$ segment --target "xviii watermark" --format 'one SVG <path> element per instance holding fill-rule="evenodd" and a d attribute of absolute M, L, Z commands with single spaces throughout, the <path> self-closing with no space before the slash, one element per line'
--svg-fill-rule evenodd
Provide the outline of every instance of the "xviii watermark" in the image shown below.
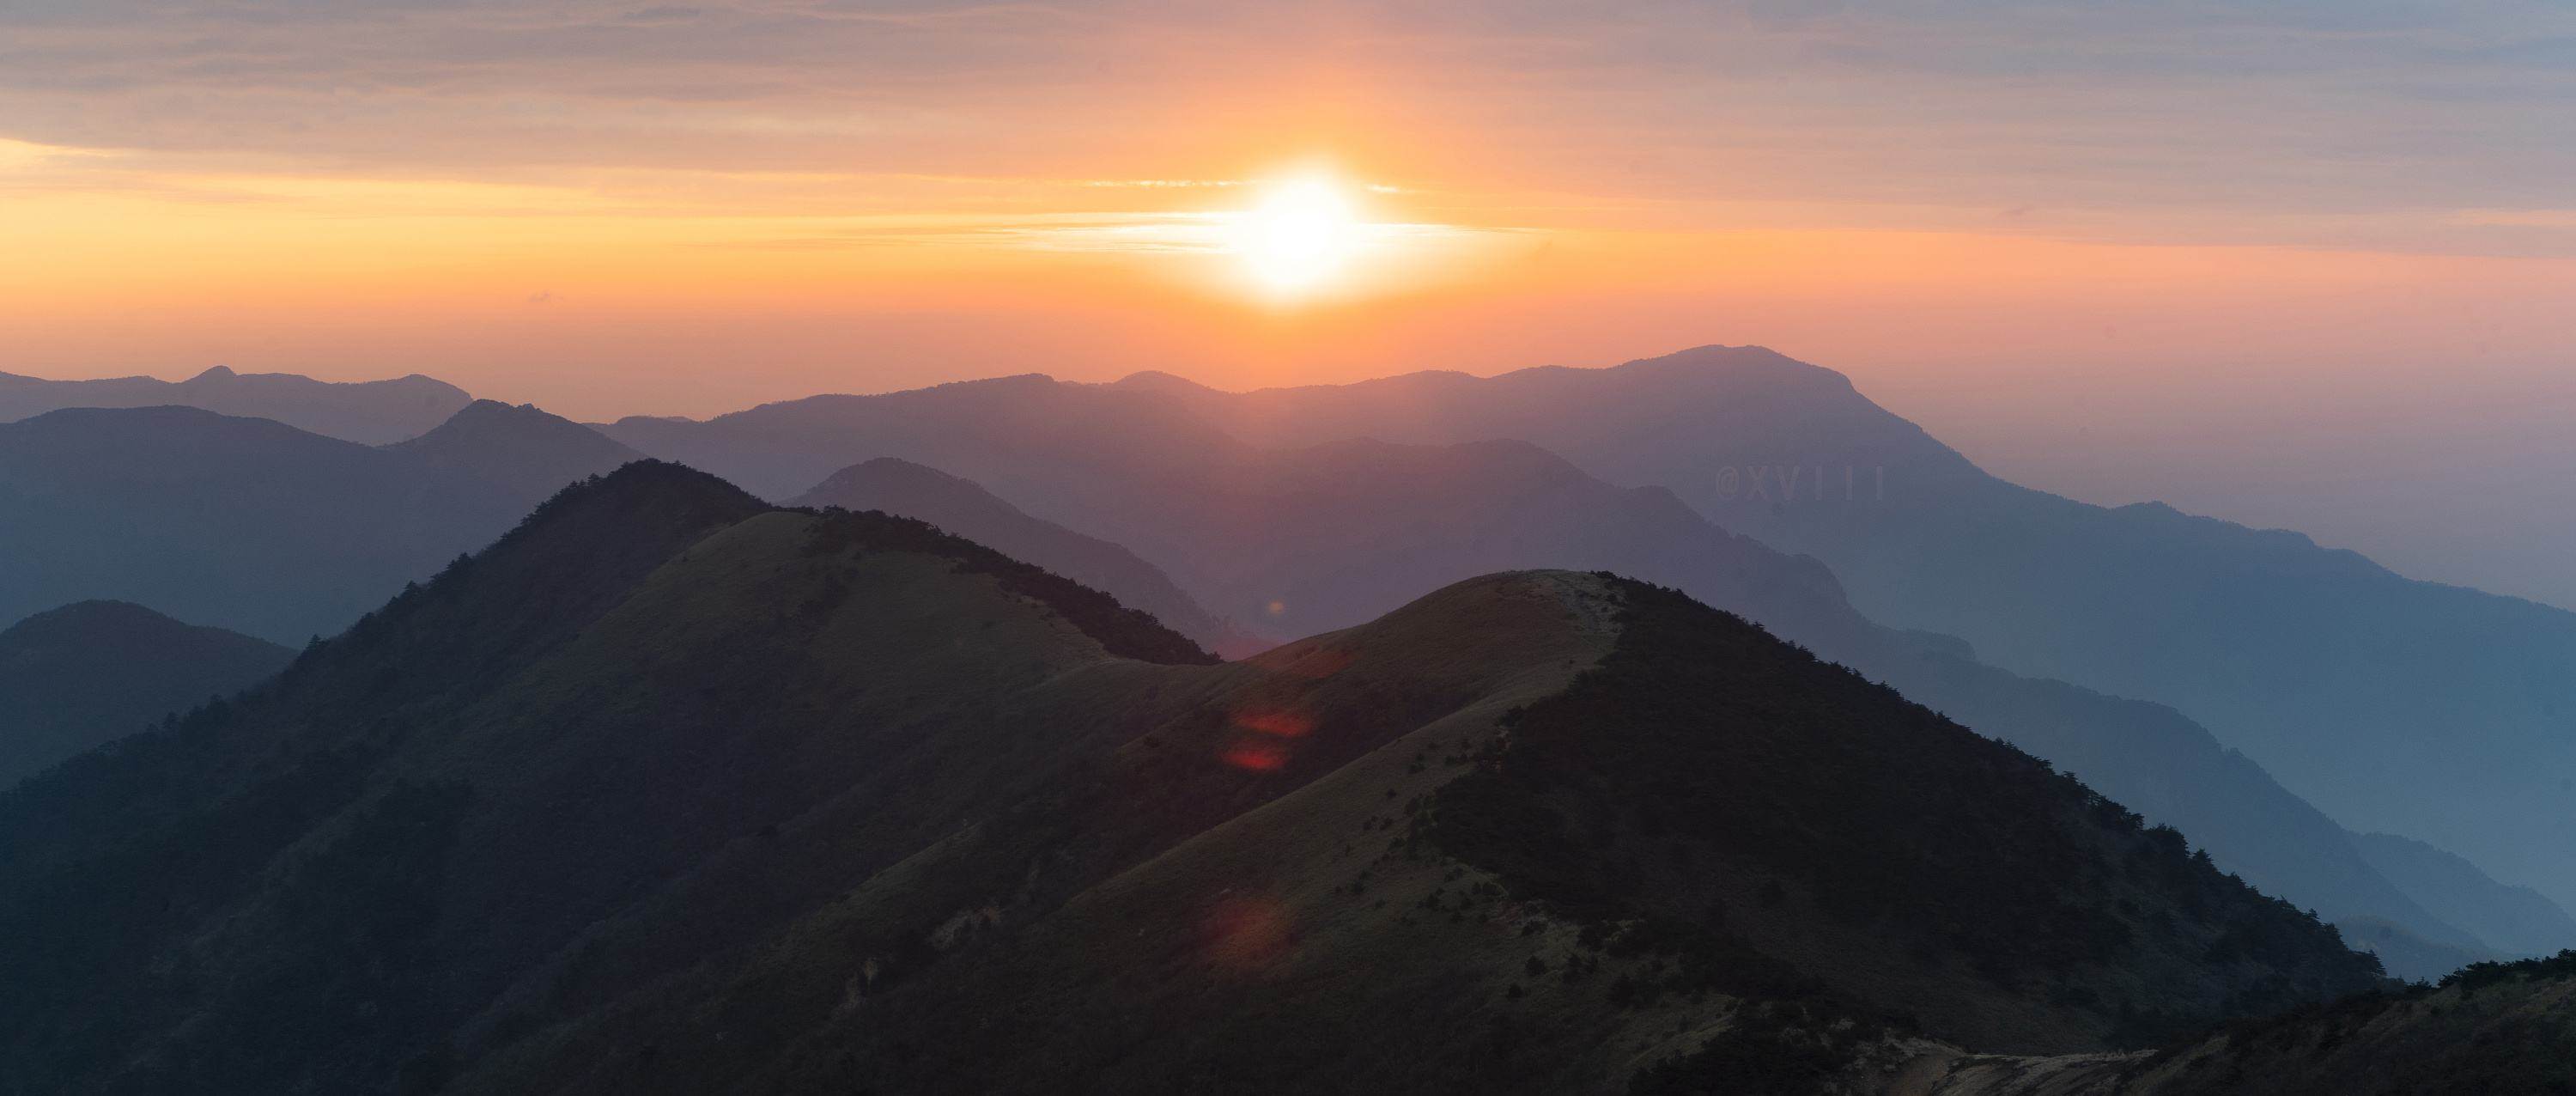
<path fill-rule="evenodd" d="M 1715 486 L 1717 496 L 1724 500 L 1789 502 L 1794 501 L 1877 501 L 1886 499 L 1887 478 L 1884 466 L 1861 467 L 1855 466 L 1760 465 L 1722 467 L 1716 471 Z"/>

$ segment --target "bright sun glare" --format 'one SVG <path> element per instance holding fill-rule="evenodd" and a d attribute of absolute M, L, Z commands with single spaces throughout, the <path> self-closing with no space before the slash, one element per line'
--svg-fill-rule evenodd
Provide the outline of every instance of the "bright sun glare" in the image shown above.
<path fill-rule="evenodd" d="M 1268 184 L 1256 206 L 1242 214 L 1237 224 L 1234 247 L 1260 285 L 1279 295 L 1296 295 L 1312 291 L 1337 276 L 1360 247 L 1366 226 L 1342 186 L 1323 176 L 1305 176 Z"/>

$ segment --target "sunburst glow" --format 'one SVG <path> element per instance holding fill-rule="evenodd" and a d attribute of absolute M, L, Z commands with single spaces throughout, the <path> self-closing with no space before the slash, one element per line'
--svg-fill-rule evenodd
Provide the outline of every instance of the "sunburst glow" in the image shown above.
<path fill-rule="evenodd" d="M 1266 187 L 1257 205 L 1243 214 L 1236 226 L 1232 249 L 1243 258 L 1255 280 L 1277 295 L 1302 295 L 1326 286 L 1342 274 L 1365 243 L 1369 227 L 1342 186 L 1331 178 L 1317 175 L 1282 180 Z"/>

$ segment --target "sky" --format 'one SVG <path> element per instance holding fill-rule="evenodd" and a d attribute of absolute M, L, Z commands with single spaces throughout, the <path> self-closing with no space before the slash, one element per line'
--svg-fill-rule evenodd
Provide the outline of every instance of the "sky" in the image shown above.
<path fill-rule="evenodd" d="M 2101 502 L 2157 498 L 2365 548 L 2411 572 L 2576 603 L 2576 578 L 2550 556 L 2576 529 L 2532 512 L 2576 513 L 2576 462 L 2557 430 L 2576 394 L 2576 7 L 2563 2 L 1913 3 L 881 4 L 840 0 L 511 4 L 458 0 L 6 0 L 0 3 L 0 370 L 55 377 L 191 374 L 211 365 L 354 380 L 416 371 L 581 418 L 718 411 L 821 391 L 877 391 L 1029 370 L 1088 380 L 1159 368 L 1227 387 L 1356 379 L 1414 369 L 1602 365 L 1706 343 L 1758 343 L 1833 368 L 2005 475 Z M 1322 180 L 1356 226 L 1316 280 L 1284 292 L 1242 255 L 1246 217 L 1286 187 Z"/>

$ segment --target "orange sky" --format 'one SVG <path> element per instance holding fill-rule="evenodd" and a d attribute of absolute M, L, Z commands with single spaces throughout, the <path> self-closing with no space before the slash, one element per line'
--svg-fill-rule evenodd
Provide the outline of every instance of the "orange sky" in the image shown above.
<path fill-rule="evenodd" d="M 2254 486 L 2202 497 L 2249 519 L 2324 522 L 2365 507 L 2367 475 L 2348 476 L 2333 510 L 2282 509 L 2255 426 L 2317 416 L 2327 437 L 2381 436 L 2417 453 L 2471 409 L 2567 409 L 2576 312 L 2576 12 L 2538 0 L 2117 6 L 1841 3 L 1272 5 L 971 4 L 745 0 L 678 6 L 563 0 L 556 3 L 28 0 L 0 15 L 0 370 L 56 377 L 191 374 L 213 364 L 351 380 L 417 371 L 578 417 L 713 412 L 820 391 L 874 391 L 1025 370 L 1093 380 L 1156 367 L 1229 387 L 1359 378 L 1412 369 L 1605 364 L 1704 343 L 1758 343 L 1851 373 L 1865 390 L 2012 475 L 2108 501 L 2179 497 L 2233 474 Z M 1253 287 L 1227 227 L 1280 177 L 1322 171 L 1338 181 L 1372 234 L 1331 279 L 1289 300 Z M 2528 447 L 2448 458 L 2532 468 Z"/>
<path fill-rule="evenodd" d="M 1421 229 L 1371 247 L 1319 296 L 1282 303 L 1252 291 L 1222 242 L 1163 239 L 1175 216 L 1239 210 L 1256 188 L 1027 183 L 983 206 L 851 212 L 764 192 L 771 180 L 694 179 L 688 194 L 573 185 L 173 172 L 128 164 L 131 154 L 81 154 L 22 144 L 0 150 L 0 171 L 53 175 L 1 207 L 0 328 L 12 370 L 50 376 L 184 375 L 214 364 L 354 379 L 421 370 L 503 399 L 532 400 L 577 416 L 709 412 L 824 390 L 872 391 L 1029 369 L 1089 380 L 1159 367 L 1228 386 L 1350 379 L 1427 366 L 1488 372 L 1540 363 L 1603 364 L 1706 342 L 1759 342 L 1869 378 L 1910 385 L 1924 373 L 1982 385 L 2028 373 L 2246 370 L 2326 377 L 2434 367 L 2553 370 L 2567 362 L 2568 315 L 2576 314 L 2576 259 L 2266 244 L 2079 239 L 2066 234 L 1837 224 L 1831 210 L 1704 207 L 1550 211 L 1512 205 L 1508 196 L 1361 192 L 1368 216 Z"/>
<path fill-rule="evenodd" d="M 1619 5 L 1577 13 L 1537 4 L 1074 6 L 743 0 L 694 6 L 393 0 L 369 5 L 32 0 L 0 18 L 13 49 L 0 75 L 0 368 L 49 376 L 185 375 L 212 364 L 353 378 L 413 369 L 581 416 L 707 411 L 820 390 L 877 390 L 1027 368 L 1087 379 L 1158 367 L 1229 385 L 1340 379 L 1432 366 L 1491 371 L 1544 362 L 1599 364 L 1706 342 L 1759 342 L 1868 377 L 1977 383 L 2026 374 L 2211 369 L 2357 378 L 2426 367 L 2563 370 L 2576 306 L 2576 69 L 2553 51 L 2576 17 L 2546 4 L 2243 4 L 2176 12 L 1993 6 L 1943 14 L 1896 3 Z M 1255 202 L 1260 181 L 1321 164 L 1354 191 L 1368 220 L 1414 227 L 1353 259 L 1331 291 L 1286 306 L 1253 292 L 1206 225 Z"/>

